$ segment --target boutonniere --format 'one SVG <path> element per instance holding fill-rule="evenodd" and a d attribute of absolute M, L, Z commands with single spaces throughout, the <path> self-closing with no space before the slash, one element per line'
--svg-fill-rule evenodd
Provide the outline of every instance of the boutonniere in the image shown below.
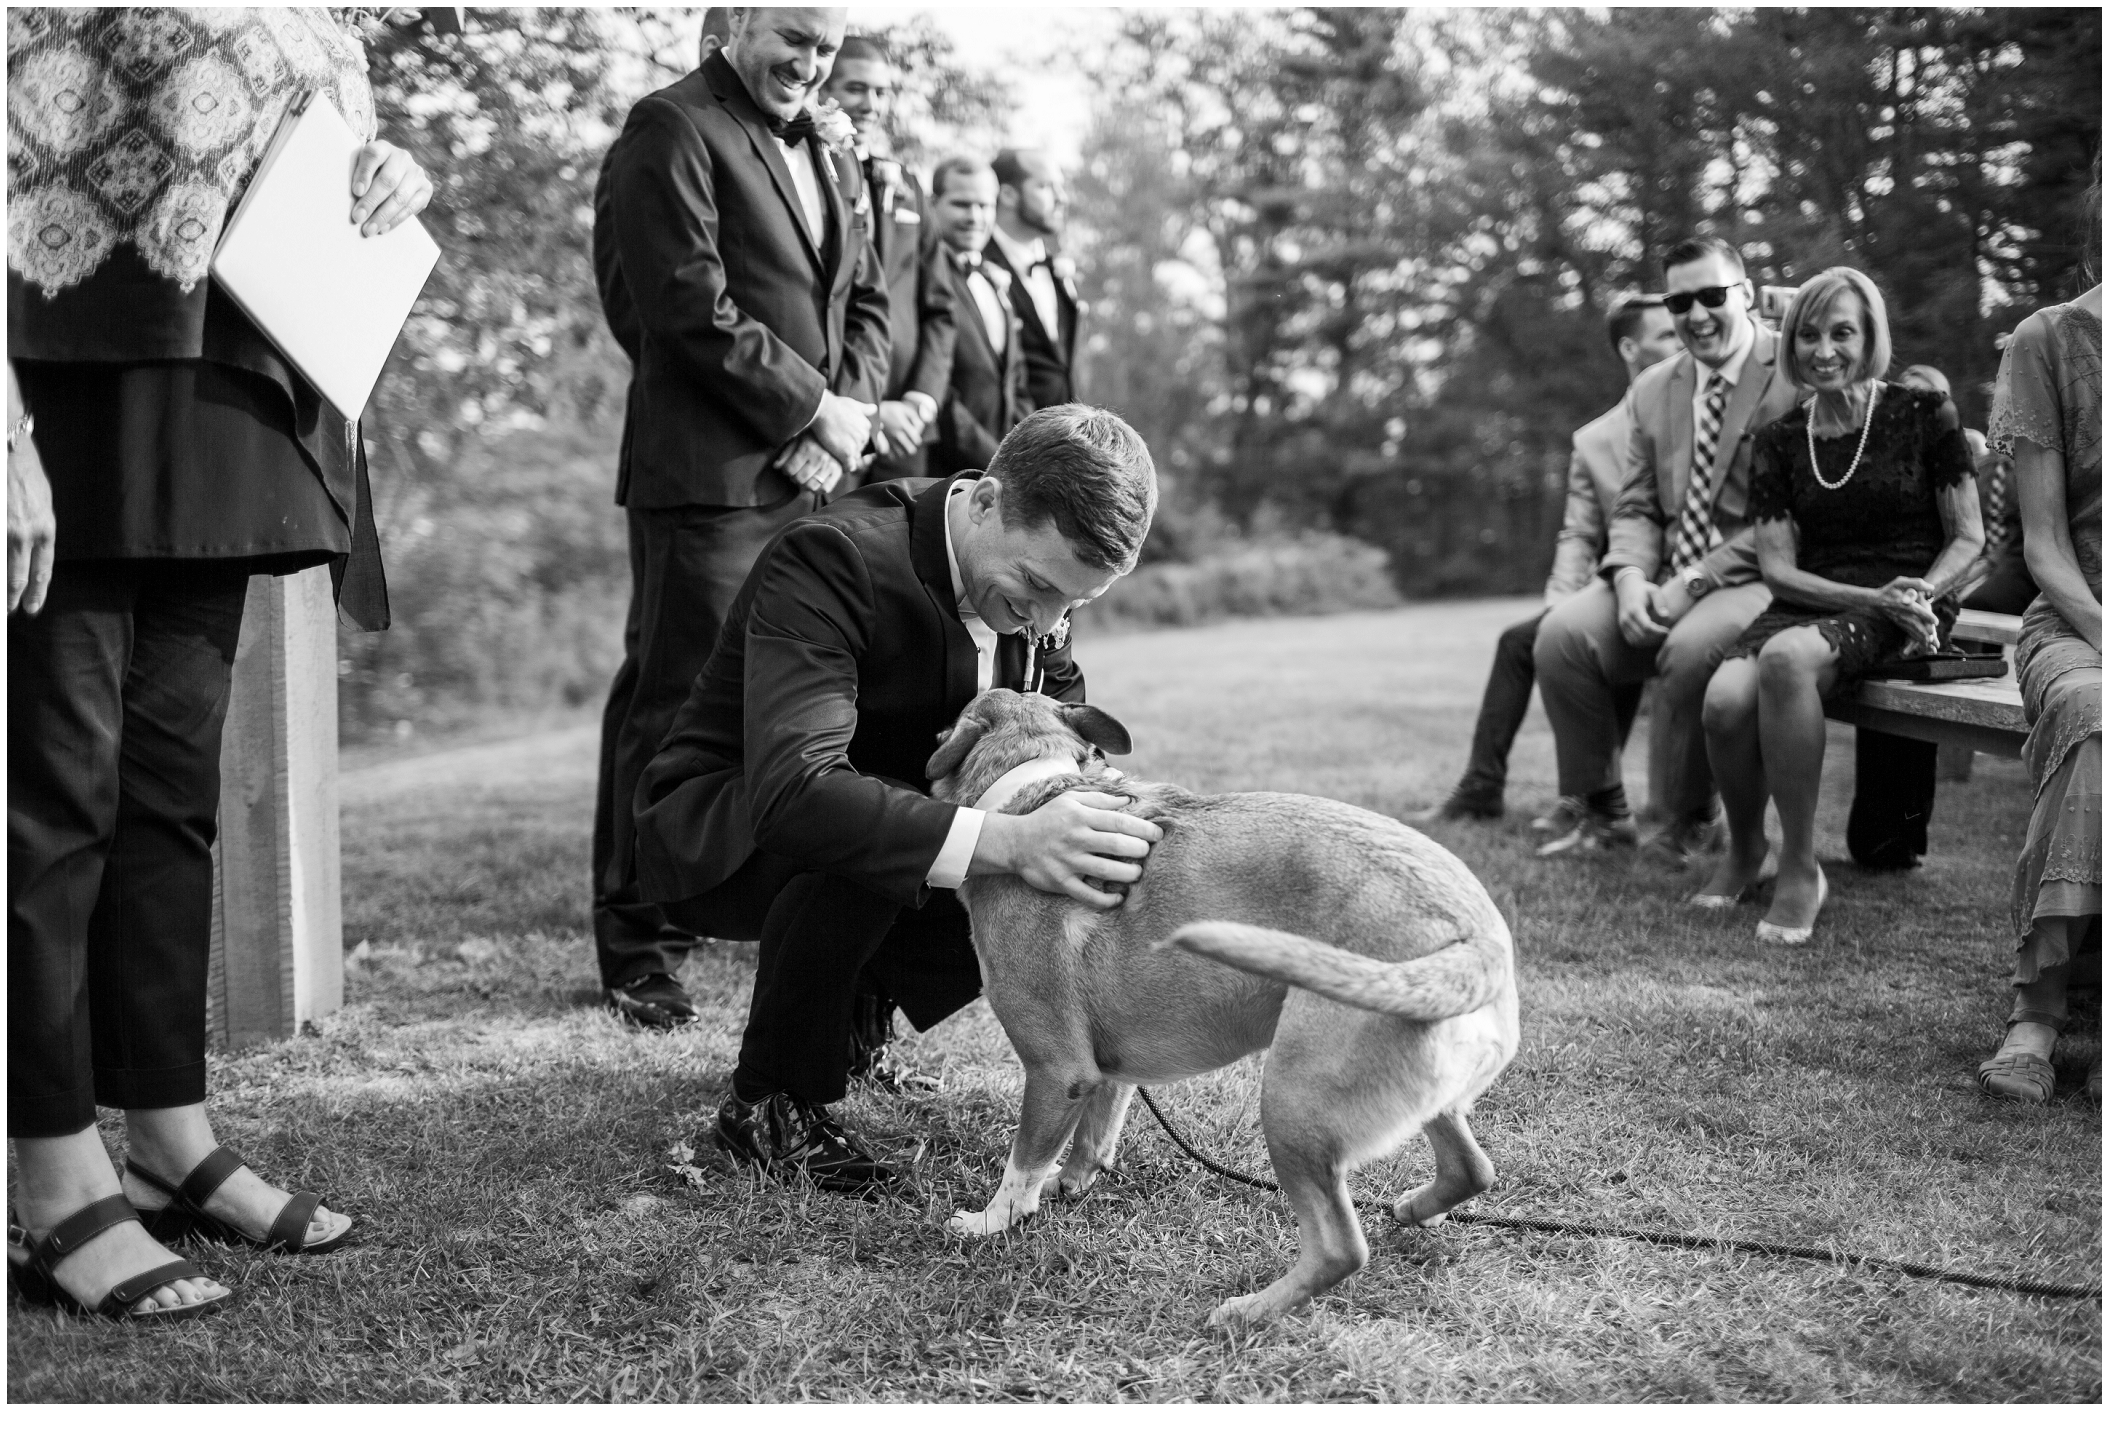
<path fill-rule="evenodd" d="M 829 151 L 848 151 L 854 148 L 856 137 L 855 125 L 837 103 L 831 99 L 824 99 L 812 108 L 816 134 Z"/>
<path fill-rule="evenodd" d="M 1058 620 L 1052 630 L 1044 635 L 1036 635 L 1034 639 L 1034 649 L 1041 652 L 1052 652 L 1067 644 L 1069 638 L 1071 622 L 1070 614 L 1065 612 Z"/>
<path fill-rule="evenodd" d="M 1052 275 L 1066 286 L 1074 287 L 1075 268 L 1073 259 L 1065 253 L 1051 257 L 1049 264 Z"/>

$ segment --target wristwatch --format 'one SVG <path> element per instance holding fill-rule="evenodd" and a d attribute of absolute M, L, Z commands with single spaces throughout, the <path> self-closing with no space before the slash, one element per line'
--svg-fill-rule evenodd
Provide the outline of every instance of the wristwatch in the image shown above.
<path fill-rule="evenodd" d="M 8 452 L 12 453 L 22 441 L 32 436 L 34 427 L 32 414 L 26 410 L 9 428 L 6 445 Z"/>
<path fill-rule="evenodd" d="M 1714 584 L 1698 567 L 1689 567 L 1677 575 L 1692 600 L 1700 599 L 1714 589 Z"/>

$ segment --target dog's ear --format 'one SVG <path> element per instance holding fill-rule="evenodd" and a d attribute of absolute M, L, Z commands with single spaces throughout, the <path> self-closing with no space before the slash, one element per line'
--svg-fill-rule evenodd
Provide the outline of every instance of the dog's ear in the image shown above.
<path fill-rule="evenodd" d="M 926 765 L 926 779 L 935 780 L 955 771 L 988 729 L 989 723 L 979 715 L 965 716 L 952 728 L 940 735 L 940 745 Z"/>
<path fill-rule="evenodd" d="M 1063 704 L 1060 709 L 1061 720 L 1076 734 L 1108 755 L 1126 755 L 1132 752 L 1132 742 L 1128 732 L 1119 721 L 1099 708 L 1086 704 Z"/>

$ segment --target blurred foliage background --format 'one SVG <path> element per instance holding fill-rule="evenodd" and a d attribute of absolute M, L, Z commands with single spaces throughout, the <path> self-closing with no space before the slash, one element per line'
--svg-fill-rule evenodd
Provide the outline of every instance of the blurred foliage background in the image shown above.
<path fill-rule="evenodd" d="M 1883 286 L 1899 362 L 1941 366 L 1970 424 L 1982 425 L 2002 333 L 2035 307 L 2078 293 L 2099 270 L 2100 222 L 2081 201 L 2101 141 L 2099 8 L 1788 9 L 1130 11 L 1110 41 L 1048 59 L 1088 78 L 1095 99 L 1066 238 L 1090 312 L 1083 393 L 1129 418 L 1152 444 L 1165 498 L 1143 571 L 1094 607 L 1093 625 L 1165 625 L 1236 613 L 1380 605 L 1402 596 L 1536 591 L 1550 562 L 1572 429 L 1615 402 L 1624 382 L 1599 320 L 1618 291 L 1659 288 L 1661 251 L 1702 227 L 1739 242 L 1759 283 L 1789 285 L 1832 263 L 1858 265 Z M 388 634 L 343 636 L 342 713 L 347 737 L 592 704 L 613 676 L 628 582 L 612 475 L 628 366 L 602 324 L 590 272 L 591 192 L 600 159 L 633 101 L 693 67 L 700 10 L 476 8 L 463 35 L 391 31 L 369 44 L 383 130 L 444 180 L 426 220 L 446 252 L 367 417 L 397 623 Z M 907 71 L 899 149 L 921 166 L 957 148 L 990 152 L 1008 135 L 1001 84 L 963 62 L 938 23 L 925 17 L 883 31 Z"/>

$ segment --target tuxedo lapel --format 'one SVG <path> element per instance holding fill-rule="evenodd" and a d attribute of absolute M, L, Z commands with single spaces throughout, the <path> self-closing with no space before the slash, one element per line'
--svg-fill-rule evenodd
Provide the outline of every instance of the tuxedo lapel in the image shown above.
<path fill-rule="evenodd" d="M 817 275 L 826 275 L 819 238 L 811 234 L 800 199 L 783 153 L 761 112 L 720 52 L 710 57 L 704 68 L 712 83 L 713 92 L 742 129 L 787 210 L 790 229 L 803 245 Z M 817 155 L 813 161 L 823 194 L 828 187 Z"/>
<path fill-rule="evenodd" d="M 953 592 L 946 538 L 948 481 L 941 479 L 928 482 L 914 503 L 910 521 L 911 563 L 937 615 L 943 640 L 943 670 L 946 712 L 951 716 L 963 709 L 976 693 L 977 661 L 974 644 L 959 616 L 958 601 Z"/>

